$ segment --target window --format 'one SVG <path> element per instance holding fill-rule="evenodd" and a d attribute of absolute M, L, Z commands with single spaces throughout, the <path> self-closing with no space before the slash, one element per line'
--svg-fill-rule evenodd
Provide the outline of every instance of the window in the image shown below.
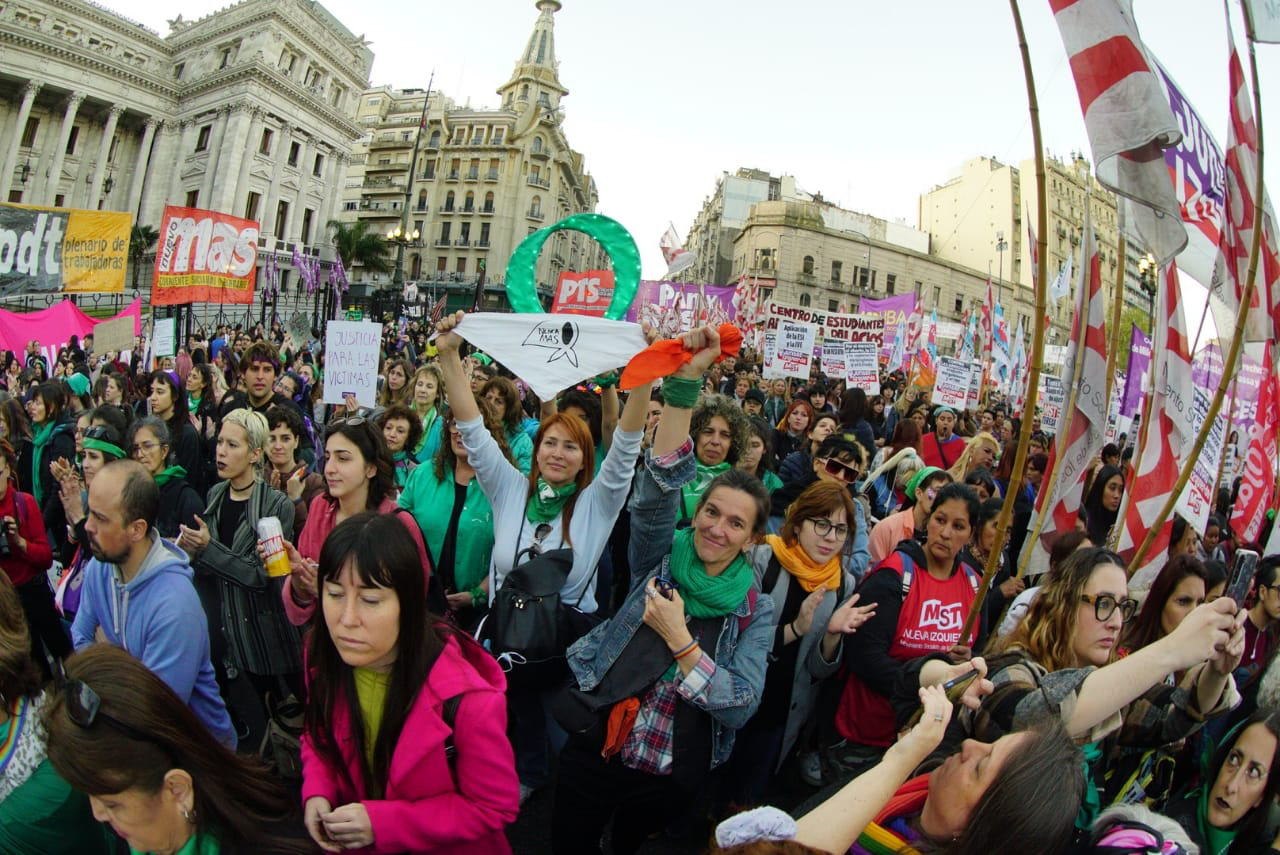
<path fill-rule="evenodd" d="M 474 180 L 479 177 L 479 166 L 480 160 L 476 158 L 470 161 L 467 179 Z"/>
<path fill-rule="evenodd" d="M 440 130 L 434 130 L 431 134 L 428 145 L 431 148 L 437 148 L 440 143 Z"/>
<path fill-rule="evenodd" d="M 800 307 L 809 307 L 811 304 L 811 295 L 807 293 L 802 293 L 799 299 Z"/>
<path fill-rule="evenodd" d="M 896 274 L 886 274 L 885 286 L 887 295 L 891 295 L 895 294 L 896 282 Z"/>
<path fill-rule="evenodd" d="M 195 147 L 195 152 L 202 152 L 208 149 L 210 140 L 212 124 L 200 127 L 197 135 L 197 139 Z"/>
<path fill-rule="evenodd" d="M 941 300 L 941 286 L 935 286 L 933 290 L 933 305 L 935 308 L 940 304 Z"/>
<path fill-rule="evenodd" d="M 490 233 L 490 223 L 484 221 L 481 226 L 479 242 L 479 246 L 486 247 L 489 245 Z"/>
<path fill-rule="evenodd" d="M 74 155 L 80 129 L 79 126 L 73 126 L 69 132 L 65 153 L 67 155 Z"/>
<path fill-rule="evenodd" d="M 427 191 L 423 190 L 419 192 L 417 201 L 416 210 L 423 211 L 427 209 Z"/>
<path fill-rule="evenodd" d="M 803 257 L 802 272 L 811 276 L 814 272 L 814 257 L 807 255 Z"/>
<path fill-rule="evenodd" d="M 437 256 L 437 271 L 442 273 L 447 271 L 447 261 L 448 260 L 446 256 Z"/>
<path fill-rule="evenodd" d="M 230 46 L 222 50 L 219 68 L 226 68 L 231 62 L 233 54 L 233 50 Z"/>
<path fill-rule="evenodd" d="M 449 191 L 446 195 L 444 207 L 444 212 L 451 212 L 454 210 L 455 194 L 453 191 Z"/>
<path fill-rule="evenodd" d="M 322 176 L 324 164 L 324 156 L 321 154 L 316 154 L 313 163 L 313 176 L 318 177 Z"/>
<path fill-rule="evenodd" d="M 755 267 L 764 270 L 770 270 L 775 269 L 775 254 L 776 250 L 772 248 L 755 249 Z"/>
<path fill-rule="evenodd" d="M 39 124 L 39 119 L 35 117 L 28 117 L 22 136 L 20 146 L 27 148 L 31 148 L 34 144 L 35 139 Z"/>
<path fill-rule="evenodd" d="M 488 172 L 486 177 L 490 180 L 497 180 L 499 176 L 500 159 L 490 159 Z"/>
<path fill-rule="evenodd" d="M 435 179 L 436 164 L 436 160 L 432 159 L 426 162 L 423 177 L 426 179 Z"/>
<path fill-rule="evenodd" d="M 495 128 L 493 132 L 492 141 L 492 145 L 500 145 L 503 143 L 504 133 L 505 129 L 501 128 Z"/>
<path fill-rule="evenodd" d="M 259 153 L 266 155 L 270 155 L 273 135 L 274 133 L 272 129 L 263 129 L 259 147 Z"/>
<path fill-rule="evenodd" d="M 289 203 L 284 200 L 279 200 L 277 207 L 275 221 L 275 233 L 278 237 L 282 237 L 287 234 L 287 230 L 289 210 Z"/>
<path fill-rule="evenodd" d="M 519 99 L 522 101 L 528 101 L 529 88 L 528 84 L 523 84 L 520 92 Z"/>
<path fill-rule="evenodd" d="M 453 145 L 461 145 L 464 139 L 465 131 L 463 128 L 456 128 L 451 141 Z"/>
<path fill-rule="evenodd" d="M 65 194 L 56 194 L 55 198 L 54 207 L 58 207 L 60 208 L 65 206 Z"/>
<path fill-rule="evenodd" d="M 482 211 L 486 213 L 492 213 L 494 210 L 494 193 L 491 191 L 486 193 Z"/>
<path fill-rule="evenodd" d="M 456 179 L 460 177 L 460 158 L 452 158 L 451 163 L 449 177 L 451 179 Z"/>
<path fill-rule="evenodd" d="M 343 87 L 335 85 L 332 89 L 330 101 L 332 106 L 336 107 L 340 107 L 343 102 L 345 94 L 345 90 Z"/>
<path fill-rule="evenodd" d="M 449 243 L 451 236 L 451 223 L 446 222 L 441 225 L 440 236 L 440 243 L 445 244 Z"/>
<path fill-rule="evenodd" d="M 342 211 L 354 211 L 358 210 L 359 206 L 359 202 L 355 201 L 347 201 L 343 203 Z"/>
<path fill-rule="evenodd" d="M 175 79 L 181 79 L 185 68 L 185 63 L 179 63 L 174 66 L 174 70 L 173 74 Z"/>
<path fill-rule="evenodd" d="M 540 92 L 537 101 L 538 105 L 540 106 L 549 108 L 550 106 L 548 94 L 545 92 Z"/>
<path fill-rule="evenodd" d="M 957 296 L 954 302 L 954 312 L 959 315 L 963 310 L 963 297 Z"/>
<path fill-rule="evenodd" d="M 463 222 L 460 227 L 460 245 L 465 246 L 469 244 L 470 234 L 470 222 Z"/>
<path fill-rule="evenodd" d="M 922 293 L 923 286 L 923 282 L 920 280 L 914 280 L 914 293 L 918 294 Z"/>
<path fill-rule="evenodd" d="M 186 193 L 185 202 L 185 207 L 194 208 L 198 207 L 199 199 L 199 190 L 191 190 Z"/>
<path fill-rule="evenodd" d="M 261 198 L 261 194 L 254 192 L 249 192 L 247 196 L 244 212 L 244 219 L 257 221 Z"/>
<path fill-rule="evenodd" d="M 456 272 L 460 274 L 465 274 L 467 270 L 467 260 L 465 257 L 457 258 L 456 267 Z"/>
<path fill-rule="evenodd" d="M 540 153 L 543 149 L 543 139 L 539 136 L 535 136 L 531 145 L 531 151 L 535 153 Z"/>
<path fill-rule="evenodd" d="M 838 312 L 838 301 L 833 299 L 828 301 L 828 311 L 833 313 Z"/>
<path fill-rule="evenodd" d="M 310 243 L 311 232 L 314 216 L 314 209 L 304 209 L 302 221 L 301 235 L 301 239 L 304 244 Z"/>
<path fill-rule="evenodd" d="M 463 211 L 469 213 L 474 211 L 474 192 L 468 191 L 464 199 Z"/>
<path fill-rule="evenodd" d="M 300 158 L 301 145 L 298 141 L 291 142 L 287 164 L 291 167 L 297 167 L 299 156 Z"/>
<path fill-rule="evenodd" d="M 831 282 L 837 284 L 841 282 L 842 272 L 842 262 L 838 261 L 831 261 Z"/>
<path fill-rule="evenodd" d="M 381 97 L 372 97 L 368 99 L 367 104 L 369 106 L 379 106 L 381 102 Z"/>

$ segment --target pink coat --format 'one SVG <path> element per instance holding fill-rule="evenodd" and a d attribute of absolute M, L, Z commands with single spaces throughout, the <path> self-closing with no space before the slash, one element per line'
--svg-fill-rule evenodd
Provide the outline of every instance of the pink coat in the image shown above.
<path fill-rule="evenodd" d="M 309 509 L 306 523 L 298 538 L 296 546 L 301 556 L 313 561 L 318 561 L 324 541 L 335 526 L 339 504 L 322 493 L 314 498 Z M 425 545 L 418 527 L 411 514 L 397 512 L 398 505 L 394 497 L 387 497 L 377 508 L 377 514 L 394 514 L 406 525 L 424 561 L 424 574 L 429 576 L 430 572 Z M 308 621 L 315 609 L 315 601 L 304 607 L 295 603 L 291 590 L 291 576 L 284 581 L 282 597 L 286 614 L 293 626 L 301 626 Z"/>
<path fill-rule="evenodd" d="M 392 758 L 383 800 L 364 799 L 342 774 L 316 755 L 309 732 L 302 735 L 303 805 L 310 797 L 323 796 L 335 807 L 360 801 L 370 817 L 375 842 L 372 847 L 354 851 L 366 853 L 449 853 L 453 855 L 505 855 L 511 851 L 503 830 L 519 813 L 519 788 L 512 749 L 506 734 L 505 677 L 496 662 L 475 644 L 463 644 L 451 637 L 410 710 Z M 360 781 L 359 765 L 344 702 L 340 698 L 335 710 L 334 731 L 351 780 Z M 441 716 L 444 699 L 463 693 L 454 724 L 456 787 L 450 773 L 443 744 L 449 731 Z"/>

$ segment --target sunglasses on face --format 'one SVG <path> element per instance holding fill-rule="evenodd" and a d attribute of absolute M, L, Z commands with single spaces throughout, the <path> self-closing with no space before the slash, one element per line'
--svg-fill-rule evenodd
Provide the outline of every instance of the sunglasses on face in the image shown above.
<path fill-rule="evenodd" d="M 1104 594 L 1095 597 L 1081 594 L 1080 599 L 1083 603 L 1092 605 L 1096 619 L 1100 622 L 1106 622 L 1119 607 L 1123 622 L 1129 622 L 1136 612 L 1139 604 L 1135 599 L 1129 598 L 1118 600 L 1113 596 Z"/>
<path fill-rule="evenodd" d="M 855 482 L 859 474 L 857 468 L 848 465 L 833 457 L 834 458 L 827 458 L 824 464 L 825 471 L 829 474 L 842 480 L 849 483 Z"/>

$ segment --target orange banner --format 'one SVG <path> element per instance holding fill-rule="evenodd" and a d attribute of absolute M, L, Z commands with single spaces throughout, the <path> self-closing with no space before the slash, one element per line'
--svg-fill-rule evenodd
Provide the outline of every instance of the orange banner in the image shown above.
<path fill-rule="evenodd" d="M 196 302 L 214 302 L 248 304 L 252 302 L 255 282 L 259 223 L 214 211 L 166 205 L 156 257 L 152 294 L 152 305 L 167 305 Z"/>
<path fill-rule="evenodd" d="M 0 205 L 0 294 L 5 296 L 43 292 L 83 293 L 88 292 L 118 293 L 123 291 L 132 217 L 129 213 L 11 205 Z"/>

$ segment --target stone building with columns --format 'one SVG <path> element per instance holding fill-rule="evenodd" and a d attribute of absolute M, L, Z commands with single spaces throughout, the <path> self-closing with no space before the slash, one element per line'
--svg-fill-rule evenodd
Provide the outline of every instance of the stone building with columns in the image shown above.
<path fill-rule="evenodd" d="M 370 232 L 384 234 L 397 227 L 419 237 L 398 249 L 404 279 L 436 293 L 471 295 L 484 267 L 486 307 L 499 308 L 505 299 L 502 285 L 510 256 L 527 235 L 574 213 L 594 211 L 598 192 L 581 153 L 571 148 L 564 131 L 561 101 L 569 92 L 558 77 L 553 16 L 561 7 L 559 0 L 535 0 L 539 15 L 508 80 L 497 89 L 499 109 L 462 107 L 437 89 L 428 94 L 423 88 L 374 87 L 362 92 L 356 118 L 364 134 L 353 146 L 343 197 L 341 220 L 366 222 Z M 563 272 L 601 268 L 607 258 L 595 241 L 575 231 L 558 231 L 545 244 L 536 266 L 536 283 L 545 296 Z M 352 272 L 353 293 L 389 287 L 395 275 L 371 273 L 358 267 Z"/>
<path fill-rule="evenodd" d="M 198 206 L 260 221 L 263 247 L 289 253 L 297 242 L 313 253 L 328 242 L 325 224 L 337 214 L 350 143 L 362 133 L 353 120 L 361 92 L 367 87 L 373 56 L 368 46 L 314 0 L 244 0 L 194 22 L 175 17 L 167 37 L 87 0 L 24 0 L 0 4 L 0 200 L 23 204 L 128 211 L 139 225 L 158 227 L 165 204 Z"/>

